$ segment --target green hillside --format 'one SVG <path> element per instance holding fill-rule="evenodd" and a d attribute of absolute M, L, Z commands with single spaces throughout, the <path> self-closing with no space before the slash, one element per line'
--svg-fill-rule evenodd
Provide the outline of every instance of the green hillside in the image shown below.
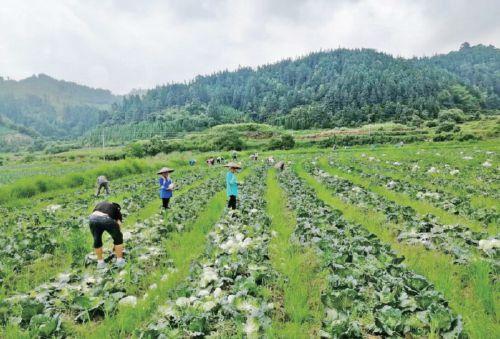
<path fill-rule="evenodd" d="M 105 122 L 109 125 L 135 124 L 147 121 L 150 126 L 164 125 L 165 130 L 195 130 L 234 120 L 247 120 L 278 125 L 293 129 L 326 128 L 345 126 L 356 126 L 367 123 L 391 121 L 406 123 L 434 119 L 442 109 L 458 108 L 467 114 L 474 114 L 481 111 L 491 112 L 500 108 L 500 50 L 493 46 L 478 45 L 471 47 L 465 42 L 458 51 L 429 58 L 399 58 L 369 49 L 340 49 L 313 53 L 297 59 L 289 59 L 273 64 L 252 68 L 244 67 L 232 72 L 223 71 L 207 76 L 199 76 L 187 83 L 170 84 L 149 90 L 145 95 L 130 95 L 106 114 Z M 172 110 L 176 110 L 176 117 L 172 118 Z"/>
<path fill-rule="evenodd" d="M 109 108 L 111 103 L 119 99 L 107 90 L 95 89 L 70 82 L 55 79 L 43 74 L 18 81 L 0 78 L 0 114 L 9 119 L 13 123 L 33 130 L 43 136 L 52 138 L 73 137 L 79 135 L 95 126 L 104 109 Z"/>

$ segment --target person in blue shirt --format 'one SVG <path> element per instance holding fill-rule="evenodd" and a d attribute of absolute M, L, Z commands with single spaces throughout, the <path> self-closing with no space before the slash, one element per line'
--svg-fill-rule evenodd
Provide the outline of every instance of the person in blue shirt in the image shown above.
<path fill-rule="evenodd" d="M 241 168 L 241 166 L 233 162 L 231 162 L 224 166 L 230 168 L 226 175 L 226 190 L 228 199 L 228 208 L 236 209 L 236 204 L 238 193 L 238 184 L 236 174 L 237 170 Z"/>
<path fill-rule="evenodd" d="M 160 196 L 161 200 L 162 198 L 162 205 L 165 210 L 169 208 L 169 204 L 170 200 L 173 195 L 173 193 L 174 185 L 172 179 L 170 177 L 170 172 L 171 174 L 174 170 L 167 167 L 165 167 L 160 170 L 157 174 L 161 175 L 160 179 L 159 180 L 160 190 L 159 188 Z"/>

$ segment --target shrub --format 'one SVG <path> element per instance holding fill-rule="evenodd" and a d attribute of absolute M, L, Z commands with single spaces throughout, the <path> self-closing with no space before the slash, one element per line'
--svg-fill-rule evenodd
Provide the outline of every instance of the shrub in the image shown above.
<path fill-rule="evenodd" d="M 461 123 L 465 121 L 467 117 L 466 117 L 464 113 L 461 109 L 453 108 L 454 109 L 441 110 L 438 114 L 438 119 L 441 121 L 452 121 L 456 123 Z"/>
<path fill-rule="evenodd" d="M 141 143 L 140 143 L 137 142 L 129 144 L 126 148 L 126 153 L 133 157 L 143 158 L 146 154 L 144 147 Z"/>
<path fill-rule="evenodd" d="M 454 130 L 455 126 L 455 124 L 454 123 L 446 122 L 438 126 L 437 130 L 436 128 L 436 133 L 447 132 L 451 132 Z"/>
<path fill-rule="evenodd" d="M 295 145 L 295 141 L 292 135 L 282 135 L 280 139 L 272 139 L 269 144 L 268 147 L 269 150 L 278 150 L 276 149 L 286 150 L 293 149 Z"/>
<path fill-rule="evenodd" d="M 235 150 L 240 151 L 244 149 L 245 148 L 245 144 L 242 139 L 241 139 L 239 134 L 232 132 L 228 132 L 218 137 L 213 141 L 213 145 L 216 150 Z"/>
<path fill-rule="evenodd" d="M 69 187 L 77 187 L 81 185 L 85 182 L 85 179 L 83 175 L 79 174 L 72 174 L 68 176 L 66 180 L 66 186 Z"/>
<path fill-rule="evenodd" d="M 442 134 L 438 134 L 434 136 L 432 140 L 435 142 L 440 142 L 453 140 L 453 134 L 449 133 L 444 133 Z"/>
<path fill-rule="evenodd" d="M 30 155 L 26 155 L 23 159 L 23 162 L 29 163 L 35 160 L 35 156 L 31 154 Z"/>
<path fill-rule="evenodd" d="M 436 121 L 434 120 L 430 120 L 426 122 L 425 122 L 424 126 L 425 124 L 425 126 L 430 128 L 435 127 L 438 125 Z"/>
<path fill-rule="evenodd" d="M 465 141 L 473 141 L 482 139 L 480 137 L 480 136 L 475 135 L 468 133 L 466 134 L 458 135 L 457 140 L 462 142 Z"/>

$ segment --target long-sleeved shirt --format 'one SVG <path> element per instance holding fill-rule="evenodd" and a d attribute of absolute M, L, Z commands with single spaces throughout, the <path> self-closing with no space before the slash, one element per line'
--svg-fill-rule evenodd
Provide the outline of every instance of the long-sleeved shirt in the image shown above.
<path fill-rule="evenodd" d="M 97 183 L 100 184 L 108 183 L 109 182 L 105 176 L 102 175 L 97 178 Z"/>
<path fill-rule="evenodd" d="M 237 178 L 235 174 L 231 172 L 228 172 L 226 176 L 226 188 L 228 198 L 230 195 L 238 196 L 238 185 Z"/>
<path fill-rule="evenodd" d="M 172 184 L 172 180 L 170 178 L 166 179 L 162 177 L 159 179 L 160 191 L 160 198 L 170 198 L 174 195 L 173 194 L 172 190 L 168 189 L 171 184 Z"/>

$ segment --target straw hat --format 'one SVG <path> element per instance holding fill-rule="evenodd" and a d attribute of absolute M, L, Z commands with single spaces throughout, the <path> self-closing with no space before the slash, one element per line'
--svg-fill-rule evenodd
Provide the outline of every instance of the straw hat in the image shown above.
<path fill-rule="evenodd" d="M 238 164 L 234 162 L 229 162 L 228 164 L 224 165 L 224 167 L 233 168 L 241 169 L 241 166 Z"/>
<path fill-rule="evenodd" d="M 170 173 L 174 172 L 174 170 L 167 167 L 164 167 L 158 171 L 157 174 Z"/>

